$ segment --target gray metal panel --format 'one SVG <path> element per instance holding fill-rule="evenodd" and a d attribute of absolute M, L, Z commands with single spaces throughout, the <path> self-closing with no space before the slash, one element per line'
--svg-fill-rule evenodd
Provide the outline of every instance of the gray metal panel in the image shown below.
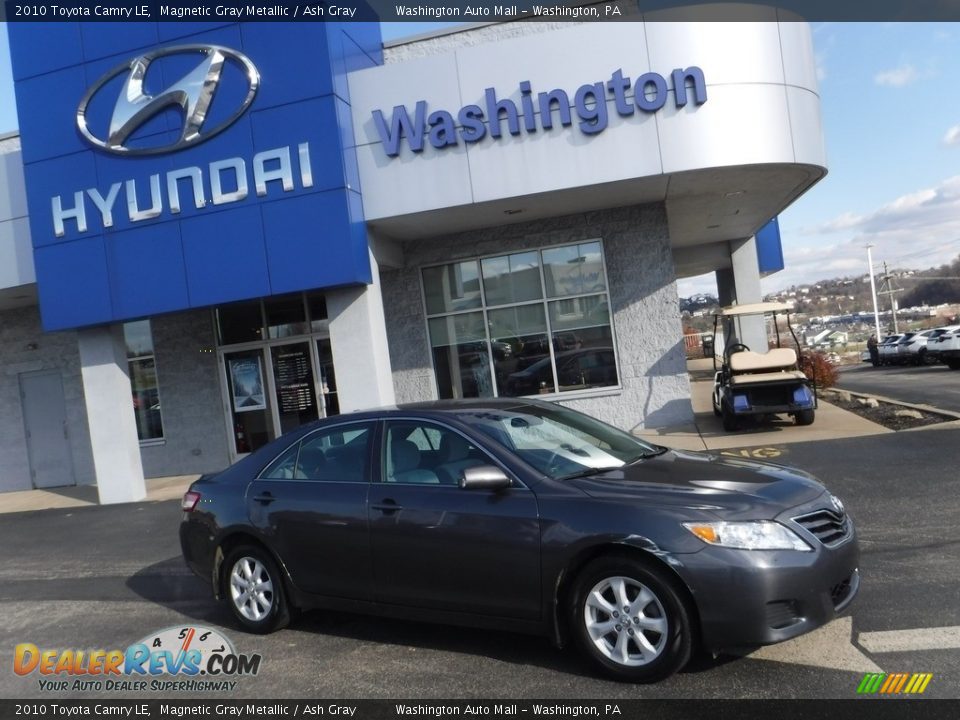
<path fill-rule="evenodd" d="M 62 379 L 59 371 L 51 372 L 20 374 L 21 397 L 33 487 L 40 488 L 62 487 L 76 484 L 69 444 Z"/>

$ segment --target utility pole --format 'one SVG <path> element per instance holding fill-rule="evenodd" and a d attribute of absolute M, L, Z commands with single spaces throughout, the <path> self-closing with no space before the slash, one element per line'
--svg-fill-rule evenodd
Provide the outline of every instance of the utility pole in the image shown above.
<path fill-rule="evenodd" d="M 866 245 L 868 257 L 868 263 L 874 316 L 875 330 L 875 336 L 878 343 L 881 341 L 881 336 L 878 309 L 877 293 L 876 289 L 872 257 L 872 252 L 873 244 Z"/>
<path fill-rule="evenodd" d="M 887 289 L 878 293 L 888 295 L 890 299 L 891 311 L 893 317 L 894 333 L 898 333 L 897 304 L 894 294 L 904 291 L 901 289 L 892 287 L 892 277 L 889 273 L 886 262 L 884 262 L 884 273 L 883 280 L 885 281 Z"/>

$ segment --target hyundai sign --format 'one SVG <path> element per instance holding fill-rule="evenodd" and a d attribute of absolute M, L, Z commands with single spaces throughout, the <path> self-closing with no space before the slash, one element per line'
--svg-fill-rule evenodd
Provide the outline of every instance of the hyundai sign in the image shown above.
<path fill-rule="evenodd" d="M 371 278 L 351 129 L 346 72 L 381 63 L 379 30 L 377 24 L 208 24 L 139 23 L 118 34 L 96 23 L 11 24 L 9 29 L 18 103 L 32 238 L 44 328 L 52 330 L 100 324 L 288 292 L 369 282 Z"/>

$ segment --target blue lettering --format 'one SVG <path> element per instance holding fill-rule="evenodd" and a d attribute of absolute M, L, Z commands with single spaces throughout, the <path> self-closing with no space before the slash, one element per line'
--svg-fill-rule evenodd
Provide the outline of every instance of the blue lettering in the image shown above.
<path fill-rule="evenodd" d="M 584 85 L 579 88 L 575 96 L 575 102 L 577 114 L 581 121 L 578 126 L 586 134 L 595 134 L 604 130 L 608 125 L 607 111 L 603 83 L 597 83 L 593 85 Z M 593 109 L 587 104 L 592 101 Z"/>
<path fill-rule="evenodd" d="M 662 108 L 666 101 L 667 97 L 667 88 L 665 79 L 660 75 L 656 73 L 646 73 L 638 78 L 634 87 L 635 101 L 638 107 L 642 110 L 649 112 L 654 112 Z M 653 95 L 648 98 L 647 91 L 647 87 L 652 85 L 654 90 Z"/>
<path fill-rule="evenodd" d="M 495 88 L 486 88 L 485 95 L 487 110 L 487 116 L 490 127 L 490 135 L 495 138 L 501 137 L 501 113 L 506 113 L 508 129 L 511 135 L 520 135 L 520 130 L 517 106 L 509 99 L 497 101 Z"/>
<path fill-rule="evenodd" d="M 552 129 L 553 125 L 552 110 L 551 104 L 556 103 L 560 116 L 560 121 L 563 126 L 569 126 L 571 123 L 570 106 L 569 97 L 565 91 L 559 89 L 546 93 L 539 93 L 538 98 L 540 109 L 541 121 L 543 128 L 547 130 Z"/>
<path fill-rule="evenodd" d="M 373 112 L 374 120 L 383 145 L 388 156 L 395 157 L 399 155 L 400 140 L 404 136 L 408 138 L 410 149 L 414 152 L 421 152 L 423 148 L 424 119 L 426 112 L 426 101 L 420 101 L 416 103 L 415 118 L 411 120 L 404 105 L 394 107 L 389 129 L 382 113 L 378 109 Z"/>
<path fill-rule="evenodd" d="M 699 106 L 706 102 L 707 98 L 707 93 L 704 75 L 702 70 L 699 67 L 693 66 L 683 70 L 679 69 L 675 69 L 672 74 L 677 107 L 684 107 L 687 103 L 687 81 L 690 80 L 694 91 L 694 103 Z"/>
<path fill-rule="evenodd" d="M 430 143 L 434 148 L 441 149 L 448 146 L 457 144 L 456 130 L 453 118 L 449 112 L 441 110 L 433 113 L 429 116 L 428 123 L 431 128 L 429 134 Z"/>
<path fill-rule="evenodd" d="M 572 125 L 575 110 L 580 131 L 589 135 L 601 133 L 609 124 L 608 98 L 612 96 L 614 108 L 620 116 L 632 116 L 637 108 L 652 114 L 664 107 L 670 95 L 667 77 L 655 72 L 648 72 L 633 81 L 619 67 L 611 75 L 609 80 L 583 85 L 576 91 L 572 104 L 568 92 L 559 88 L 535 94 L 529 80 L 519 82 L 519 104 L 511 98 L 498 99 L 496 88 L 485 88 L 483 105 L 466 105 L 457 111 L 437 110 L 427 115 L 427 101 L 417 101 L 412 117 L 405 106 L 395 106 L 388 120 L 380 110 L 373 110 L 373 119 L 386 154 L 390 157 L 399 156 L 404 139 L 412 152 L 421 153 L 424 147 L 425 134 L 432 147 L 439 149 L 457 145 L 461 137 L 465 143 L 477 143 L 488 135 L 499 140 L 504 134 L 503 121 L 510 135 L 532 134 L 541 129 L 552 130 L 556 122 L 565 127 Z M 707 89 L 703 71 L 697 66 L 673 70 L 670 76 L 676 107 L 680 108 L 692 103 L 698 107 L 707 101 Z M 633 87 L 633 103 L 627 95 Z"/>
<path fill-rule="evenodd" d="M 625 116 L 629 116 L 634 114 L 634 105 L 627 100 L 625 92 L 631 88 L 631 81 L 629 77 L 624 77 L 622 69 L 617 69 L 612 75 L 610 80 L 607 84 L 607 88 L 614 94 L 615 104 L 618 114 Z"/>
<path fill-rule="evenodd" d="M 478 105 L 468 105 L 461 109 L 458 115 L 458 121 L 462 127 L 461 134 L 464 141 L 468 143 L 477 142 L 486 136 L 486 127 L 483 121 L 484 117 L 483 111 Z"/>
<path fill-rule="evenodd" d="M 146 671 L 143 666 L 150 658 L 151 653 L 145 644 L 141 644 L 133 645 L 128 647 L 125 654 L 124 673 L 128 675 L 135 673 L 143 675 Z"/>

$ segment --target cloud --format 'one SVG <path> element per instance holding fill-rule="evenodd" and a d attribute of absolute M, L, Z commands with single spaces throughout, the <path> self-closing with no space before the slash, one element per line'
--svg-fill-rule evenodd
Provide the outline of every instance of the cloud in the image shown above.
<path fill-rule="evenodd" d="M 902 195 L 868 213 L 861 215 L 845 213 L 803 234 L 805 241 L 802 245 L 792 243 L 789 233 L 784 235 L 785 270 L 771 276 L 764 281 L 764 290 L 768 292 L 786 287 L 844 275 L 857 276 L 868 272 L 866 244 L 874 244 L 873 257 L 876 263 L 885 261 L 892 267 L 923 269 L 950 262 L 960 254 L 960 175 L 943 180 L 935 186 Z"/>
<path fill-rule="evenodd" d="M 960 145 L 960 123 L 948 129 L 943 138 L 943 143 L 947 145 Z"/>
<path fill-rule="evenodd" d="M 906 86 L 919 78 L 919 73 L 912 65 L 908 64 L 897 68 L 877 73 L 874 77 L 875 84 L 883 86 L 900 87 Z"/>

